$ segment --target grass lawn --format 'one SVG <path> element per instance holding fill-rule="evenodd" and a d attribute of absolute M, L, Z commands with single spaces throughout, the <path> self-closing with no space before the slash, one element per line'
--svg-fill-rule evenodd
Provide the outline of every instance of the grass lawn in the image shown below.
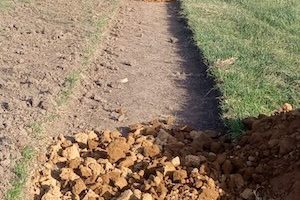
<path fill-rule="evenodd" d="M 300 104 L 300 0 L 294 0 L 182 0 L 182 6 L 184 14 L 187 17 L 190 28 L 194 31 L 194 39 L 201 50 L 210 67 L 210 72 L 215 78 L 218 86 L 223 96 L 221 100 L 223 116 L 224 120 L 228 119 L 228 125 L 232 132 L 238 132 L 241 127 L 239 120 L 248 116 L 255 116 L 261 113 L 269 114 L 287 101 L 298 108 Z"/>

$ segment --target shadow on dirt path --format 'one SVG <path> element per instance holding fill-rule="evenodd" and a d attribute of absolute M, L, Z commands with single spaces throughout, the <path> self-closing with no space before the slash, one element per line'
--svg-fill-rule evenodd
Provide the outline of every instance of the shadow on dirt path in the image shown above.
<path fill-rule="evenodd" d="M 179 2 L 167 3 L 168 14 L 169 14 L 168 18 L 169 22 L 168 27 L 169 31 L 173 34 L 175 46 L 176 46 L 177 52 L 181 59 L 179 63 L 184 78 L 177 80 L 177 86 L 185 89 L 187 94 L 184 98 L 184 103 L 180 110 L 175 113 L 181 119 L 186 123 L 190 124 L 194 127 L 201 130 L 210 129 L 224 129 L 224 125 L 220 118 L 219 100 L 218 99 L 220 93 L 215 87 L 215 83 L 212 77 L 207 72 L 208 68 L 204 63 L 204 59 L 200 49 L 195 45 L 191 31 L 188 27 L 186 19 L 180 14 L 181 7 Z"/>

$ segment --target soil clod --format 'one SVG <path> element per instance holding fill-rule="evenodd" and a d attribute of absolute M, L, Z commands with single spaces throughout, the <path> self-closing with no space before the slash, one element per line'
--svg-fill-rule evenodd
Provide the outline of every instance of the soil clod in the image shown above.
<path fill-rule="evenodd" d="M 248 131 L 235 143 L 225 140 L 226 136 L 213 137 L 205 132 L 198 132 L 180 127 L 168 125 L 166 120 L 156 120 L 146 124 L 138 124 L 130 126 L 130 132 L 127 137 L 123 137 L 118 131 L 112 131 L 105 130 L 97 134 L 93 132 L 76 134 L 72 137 L 58 137 L 56 142 L 49 150 L 46 168 L 39 171 L 39 177 L 34 179 L 33 188 L 36 192 L 36 199 L 68 199 L 70 195 L 78 199 L 118 199 L 122 200 L 141 199 L 149 200 L 154 199 L 201 199 L 205 200 L 222 199 L 232 199 L 239 198 L 248 200 L 255 199 L 258 194 L 263 194 L 263 198 L 297 199 L 297 192 L 300 188 L 295 177 L 299 176 L 299 148 L 300 120 L 300 110 L 290 111 L 284 111 L 269 117 L 252 118 L 252 129 Z M 90 140 L 94 141 L 92 149 L 89 144 Z M 59 177 L 53 176 L 58 169 Z M 278 185 L 282 182 L 287 183 L 282 187 Z M 273 141 L 275 136 L 278 141 Z"/>

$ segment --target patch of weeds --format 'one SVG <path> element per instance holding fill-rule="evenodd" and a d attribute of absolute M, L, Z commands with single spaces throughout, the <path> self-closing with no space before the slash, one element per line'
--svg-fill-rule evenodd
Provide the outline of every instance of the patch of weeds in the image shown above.
<path fill-rule="evenodd" d="M 4 10 L 10 7 L 11 5 L 11 1 L 9 0 L 0 0 L 0 11 Z"/>
<path fill-rule="evenodd" d="M 13 8 L 13 3 L 19 2 L 24 3 L 31 3 L 31 0 L 19 0 L 15 2 L 16 1 L 10 0 L 0 0 L 0 11 L 1 11 Z"/>
<path fill-rule="evenodd" d="M 32 135 L 33 133 L 34 137 L 38 137 L 42 135 L 43 129 L 42 122 L 34 121 L 36 122 L 32 122 L 28 127 L 32 130 Z"/>
<path fill-rule="evenodd" d="M 53 114 L 49 114 L 47 117 L 46 121 L 48 122 L 52 122 L 60 118 L 60 115 L 59 114 L 55 114 L 51 113 Z"/>
<path fill-rule="evenodd" d="M 64 87 L 61 92 L 57 101 L 58 106 L 61 106 L 66 103 L 72 93 L 73 88 L 75 87 L 76 83 L 79 79 L 80 75 L 80 72 L 78 71 L 73 71 L 65 78 Z"/>
<path fill-rule="evenodd" d="M 242 122 L 242 120 L 238 119 L 232 120 L 234 119 L 228 119 L 230 120 L 225 120 L 225 124 L 228 128 L 230 132 L 230 134 L 233 139 L 238 138 L 241 134 L 241 133 L 245 131 L 245 128 Z"/>
<path fill-rule="evenodd" d="M 25 185 L 26 181 L 28 177 L 28 166 L 32 158 L 34 157 L 35 153 L 33 149 L 31 147 L 27 146 L 21 152 L 22 157 L 17 163 L 14 170 L 15 174 L 15 178 L 12 185 L 11 189 L 8 190 L 5 196 L 6 200 L 17 200 L 22 199 L 22 191 Z"/>

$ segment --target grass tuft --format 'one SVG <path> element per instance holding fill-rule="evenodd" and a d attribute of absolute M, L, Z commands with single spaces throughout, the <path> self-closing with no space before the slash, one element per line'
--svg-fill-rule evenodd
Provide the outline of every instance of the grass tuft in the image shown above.
<path fill-rule="evenodd" d="M 22 192 L 26 182 L 28 175 L 28 170 L 27 170 L 30 160 L 34 157 L 35 153 L 33 149 L 31 147 L 27 146 L 21 151 L 22 157 L 17 163 L 14 170 L 15 174 L 15 178 L 12 185 L 11 189 L 7 191 L 6 196 L 5 195 L 6 200 L 17 200 L 22 199 Z"/>
<path fill-rule="evenodd" d="M 31 130 L 34 137 L 38 137 L 42 135 L 43 131 L 43 127 L 42 122 L 34 121 L 36 122 L 33 122 L 28 126 Z"/>
<path fill-rule="evenodd" d="M 0 0 L 0 11 L 1 11 L 5 10 L 11 6 L 11 1 L 9 0 Z"/>
<path fill-rule="evenodd" d="M 58 106 L 61 106 L 65 104 L 69 98 L 72 93 L 72 91 L 76 84 L 79 79 L 80 75 L 81 74 L 77 71 L 72 71 L 65 79 L 64 86 L 57 101 Z"/>

